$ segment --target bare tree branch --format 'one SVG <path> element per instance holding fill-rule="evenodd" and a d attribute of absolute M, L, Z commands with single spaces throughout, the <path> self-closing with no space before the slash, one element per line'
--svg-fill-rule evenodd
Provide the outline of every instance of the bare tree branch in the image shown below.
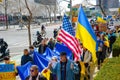
<path fill-rule="evenodd" d="M 101 10 L 101 11 L 105 17 L 106 15 L 103 8 L 102 7 L 101 0 L 99 0 L 99 4 L 95 5 L 91 4 L 90 1 L 91 0 L 85 0 L 89 5 L 94 6 L 99 6 Z"/>
<path fill-rule="evenodd" d="M 28 5 L 27 0 L 25 0 L 26 7 L 30 15 L 30 18 L 32 18 L 32 13 Z"/>

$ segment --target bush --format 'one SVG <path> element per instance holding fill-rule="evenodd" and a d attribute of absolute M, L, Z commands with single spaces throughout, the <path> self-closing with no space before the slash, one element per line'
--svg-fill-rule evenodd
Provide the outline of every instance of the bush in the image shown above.
<path fill-rule="evenodd" d="M 105 62 L 100 70 L 97 75 L 94 79 L 95 80 L 120 80 L 120 57 L 115 57 L 113 58 L 105 60 L 108 62 Z"/>
<path fill-rule="evenodd" d="M 117 38 L 115 43 L 113 45 L 113 57 L 116 57 L 120 55 L 120 37 L 118 38 Z"/>

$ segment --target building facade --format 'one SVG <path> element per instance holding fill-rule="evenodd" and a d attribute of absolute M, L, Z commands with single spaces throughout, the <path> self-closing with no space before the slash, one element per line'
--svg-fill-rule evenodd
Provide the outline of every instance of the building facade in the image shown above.
<path fill-rule="evenodd" d="M 113 8 L 118 8 L 119 6 L 119 0 L 101 0 L 96 0 L 96 3 L 98 6 L 100 1 L 101 1 L 101 4 L 104 9 Z"/>
<path fill-rule="evenodd" d="M 100 3 L 100 1 L 101 1 L 102 8 L 103 8 L 105 12 L 108 12 L 109 10 L 109 8 L 118 8 L 119 6 L 119 0 L 103 0 L 96 0 L 96 4 L 99 5 Z"/>

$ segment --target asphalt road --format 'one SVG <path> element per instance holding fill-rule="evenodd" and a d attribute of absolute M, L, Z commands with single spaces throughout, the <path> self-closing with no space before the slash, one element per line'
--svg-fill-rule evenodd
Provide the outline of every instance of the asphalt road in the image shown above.
<path fill-rule="evenodd" d="M 4 38 L 4 39 L 8 44 L 10 50 L 10 54 L 12 58 L 16 59 L 17 55 L 18 56 L 23 54 L 23 51 L 26 47 L 28 49 L 29 44 L 28 37 L 28 33 L 27 28 L 23 28 L 23 30 L 20 30 L 19 26 L 18 28 L 18 25 L 14 26 L 10 26 L 10 30 L 9 28 L 7 31 L 3 30 L 0 31 L 0 38 Z M 55 24 L 57 25 L 46 26 L 46 33 L 47 31 L 46 37 L 48 38 L 53 37 L 53 32 L 54 28 L 57 28 L 61 25 L 59 24 Z M 35 38 L 34 34 L 37 32 L 35 31 L 40 31 L 40 27 L 42 26 L 38 26 L 38 25 L 34 27 L 33 26 L 35 25 L 32 25 L 31 29 L 32 43 L 35 39 Z M 18 58 L 17 59 L 21 59 L 19 58 Z"/>

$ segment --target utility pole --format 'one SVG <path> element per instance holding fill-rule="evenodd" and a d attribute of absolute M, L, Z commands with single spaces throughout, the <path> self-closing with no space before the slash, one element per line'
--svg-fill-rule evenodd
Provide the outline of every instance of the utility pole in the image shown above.
<path fill-rule="evenodd" d="M 70 0 L 70 19 L 72 23 L 72 0 Z"/>
<path fill-rule="evenodd" d="M 5 19 L 6 31 L 8 28 L 8 19 L 7 16 L 8 18 L 7 13 L 7 0 L 5 0 Z"/>

